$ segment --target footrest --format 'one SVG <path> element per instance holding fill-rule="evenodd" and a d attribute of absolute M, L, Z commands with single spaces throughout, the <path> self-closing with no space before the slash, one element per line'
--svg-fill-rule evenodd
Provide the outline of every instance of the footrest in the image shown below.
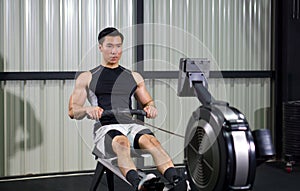
<path fill-rule="evenodd" d="M 144 190 L 142 191 L 163 191 L 163 190 L 165 186 L 163 182 L 160 182 L 160 178 L 158 177 L 159 178 L 154 178 L 148 181 L 143 184 L 144 186 Z"/>
<path fill-rule="evenodd" d="M 187 180 L 184 179 L 180 181 L 175 185 L 167 185 L 167 188 L 163 191 L 187 191 L 191 190 L 189 184 Z"/>

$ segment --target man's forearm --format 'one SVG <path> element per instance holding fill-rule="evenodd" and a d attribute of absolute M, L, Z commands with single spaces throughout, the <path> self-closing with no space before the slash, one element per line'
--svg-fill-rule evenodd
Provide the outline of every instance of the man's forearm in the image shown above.
<path fill-rule="evenodd" d="M 149 101 L 144 104 L 143 105 L 144 108 L 148 106 L 152 106 L 155 107 L 155 104 L 153 100 L 151 100 Z"/>
<path fill-rule="evenodd" d="M 69 112 L 69 116 L 73 119 L 73 118 L 78 120 L 83 119 L 86 115 L 86 111 L 85 107 L 75 106 L 74 107 L 73 106 Z"/>

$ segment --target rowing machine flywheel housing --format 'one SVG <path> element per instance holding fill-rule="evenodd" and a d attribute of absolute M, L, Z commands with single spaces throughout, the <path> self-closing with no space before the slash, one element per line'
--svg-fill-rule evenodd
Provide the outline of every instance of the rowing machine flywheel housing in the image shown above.
<path fill-rule="evenodd" d="M 248 190 L 252 188 L 255 176 L 256 165 L 255 158 L 255 148 L 250 128 L 243 114 L 234 108 L 229 107 L 227 103 L 223 104 L 213 104 L 199 107 L 193 114 L 189 120 L 185 135 L 185 150 L 184 148 L 185 161 L 188 177 L 190 181 L 192 190 L 202 190 L 206 191 L 219 190 Z"/>

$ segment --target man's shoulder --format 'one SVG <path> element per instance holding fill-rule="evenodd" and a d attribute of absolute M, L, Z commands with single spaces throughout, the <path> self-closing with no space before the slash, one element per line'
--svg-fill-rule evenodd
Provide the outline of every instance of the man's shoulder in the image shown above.
<path fill-rule="evenodd" d="M 92 75 L 91 71 L 81 71 L 83 72 L 78 72 L 76 75 L 76 79 L 84 77 L 88 77 Z"/>
<path fill-rule="evenodd" d="M 102 67 L 104 66 L 100 65 L 86 72 L 90 72 L 92 75 L 102 70 L 104 68 Z"/>
<path fill-rule="evenodd" d="M 141 74 L 135 71 L 131 71 L 132 75 L 139 76 L 141 76 Z"/>
<path fill-rule="evenodd" d="M 132 71 L 132 75 L 136 82 L 138 84 L 144 81 L 143 77 L 137 72 L 136 71 Z"/>
<path fill-rule="evenodd" d="M 121 70 L 125 71 L 129 73 L 133 72 L 132 71 L 124 66 L 120 65 L 117 67 Z"/>
<path fill-rule="evenodd" d="M 84 71 L 86 72 L 82 72 L 79 74 L 78 75 L 76 78 L 77 83 L 79 83 L 83 85 L 88 85 L 91 80 L 92 77 L 92 73 L 89 71 Z"/>
<path fill-rule="evenodd" d="M 124 72 L 125 71 L 127 73 L 132 75 L 133 77 L 137 76 L 141 76 L 138 72 L 134 71 L 131 70 L 121 65 L 119 65 L 118 68 Z"/>
<path fill-rule="evenodd" d="M 80 77 L 87 77 L 91 76 L 95 73 L 101 69 L 101 66 L 98 66 L 94 68 L 87 71 L 80 71 L 76 73 L 75 78 L 76 79 L 78 79 Z"/>

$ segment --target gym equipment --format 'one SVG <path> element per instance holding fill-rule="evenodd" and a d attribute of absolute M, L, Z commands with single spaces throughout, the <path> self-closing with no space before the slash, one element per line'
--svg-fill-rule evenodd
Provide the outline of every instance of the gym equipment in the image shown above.
<path fill-rule="evenodd" d="M 196 96 L 202 104 L 192 115 L 189 120 L 185 135 L 184 161 L 192 190 L 202 190 L 206 191 L 219 190 L 248 190 L 252 188 L 255 177 L 256 165 L 269 159 L 275 155 L 269 132 L 264 130 L 260 130 L 253 134 L 244 115 L 235 108 L 230 106 L 229 103 L 215 100 L 208 90 L 208 85 L 207 78 L 209 77 L 210 61 L 207 59 L 195 58 L 197 59 L 185 58 L 180 59 L 178 86 L 178 96 Z M 261 136 L 267 139 L 260 139 Z"/>
<path fill-rule="evenodd" d="M 104 172 L 106 172 L 106 175 L 108 186 L 109 191 L 114 191 L 114 179 L 113 175 L 115 174 L 130 185 L 130 184 L 122 174 L 117 166 L 117 157 L 109 158 L 105 156 L 95 148 L 93 151 L 94 155 L 95 155 L 98 162 L 90 189 L 90 191 L 96 191 L 97 189 Z M 139 110 L 117 109 L 115 110 L 107 110 L 103 111 L 102 116 L 102 117 L 109 116 L 124 116 L 129 117 L 135 115 L 146 116 L 146 112 L 143 110 Z M 155 179 L 150 182 L 146 183 L 145 186 L 146 187 L 150 190 L 157 191 L 162 191 L 165 187 L 164 183 L 159 181 L 159 177 Z M 140 154 L 136 153 L 134 149 L 131 150 L 132 157 L 137 158 L 150 156 L 150 154 Z M 146 175 L 143 171 L 139 170 L 138 169 L 138 173 L 140 177 L 144 177 Z"/>
<path fill-rule="evenodd" d="M 300 114 L 300 101 L 288 101 L 290 102 L 285 102 L 283 105 L 283 146 L 284 160 L 286 164 L 285 166 L 285 170 L 289 173 L 293 171 L 293 167 L 300 161 L 300 131 L 299 127 L 300 117 L 299 112 Z"/>
<path fill-rule="evenodd" d="M 229 105 L 229 103 L 215 100 L 208 90 L 208 83 L 207 78 L 209 77 L 210 61 L 207 59 L 194 59 L 186 58 L 180 60 L 178 86 L 178 96 L 196 96 L 202 104 L 201 106 L 194 111 L 188 122 L 184 138 L 185 139 L 184 152 L 184 161 L 186 168 L 187 175 L 192 190 L 214 191 L 235 190 L 251 190 L 255 178 L 256 166 L 273 157 L 275 153 L 269 130 L 258 130 L 251 132 L 251 130 L 245 116 L 235 108 Z M 115 159 L 106 159 L 101 157 L 97 160 L 110 171 L 111 171 L 127 182 L 127 181 L 122 175 L 117 167 L 113 165 Z M 107 113 L 116 115 L 120 114 L 125 115 L 131 114 L 145 115 L 144 111 L 126 111 L 107 111 Z M 99 153 L 94 153 L 99 157 Z"/>

